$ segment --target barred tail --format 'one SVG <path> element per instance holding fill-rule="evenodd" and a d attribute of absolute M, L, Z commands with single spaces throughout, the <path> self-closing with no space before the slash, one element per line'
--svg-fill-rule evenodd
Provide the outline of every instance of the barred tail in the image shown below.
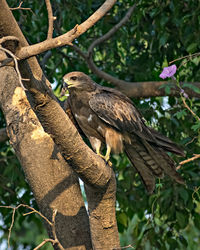
<path fill-rule="evenodd" d="M 140 175 L 149 193 L 153 192 L 155 188 L 155 177 L 163 178 L 164 174 L 168 175 L 172 178 L 179 183 L 184 184 L 184 182 L 176 170 L 174 162 L 164 151 L 163 149 L 153 145 L 150 145 L 147 141 L 136 137 L 132 137 L 131 144 L 125 143 L 124 148 L 125 146 L 125 151 L 129 159 Z"/>

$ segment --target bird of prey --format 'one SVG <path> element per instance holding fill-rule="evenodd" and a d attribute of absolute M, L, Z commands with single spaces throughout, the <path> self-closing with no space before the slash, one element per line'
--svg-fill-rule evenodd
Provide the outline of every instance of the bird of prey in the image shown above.
<path fill-rule="evenodd" d="M 118 154 L 124 151 L 127 155 L 130 161 L 141 177 L 149 193 L 152 193 L 155 187 L 155 177 L 163 178 L 164 174 L 167 174 L 179 183 L 185 183 L 176 170 L 174 162 L 165 151 L 184 156 L 183 150 L 168 138 L 160 134 L 155 130 L 145 125 L 144 119 L 128 97 L 115 89 L 101 86 L 96 83 L 88 76 L 81 72 L 73 72 L 66 74 L 63 78 L 64 82 L 63 89 L 68 89 L 69 93 L 68 102 L 73 118 L 78 124 L 82 131 L 89 140 L 93 149 L 96 153 L 102 157 L 108 162 L 110 157 L 111 152 Z M 106 154 L 104 157 L 101 153 L 102 145 L 106 145 Z"/>

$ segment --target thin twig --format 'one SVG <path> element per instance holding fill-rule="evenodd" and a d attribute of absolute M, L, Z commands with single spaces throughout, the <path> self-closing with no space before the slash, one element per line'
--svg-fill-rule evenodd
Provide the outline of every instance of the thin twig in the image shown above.
<path fill-rule="evenodd" d="M 2 47 L 0 47 L 0 51 L 1 50 L 5 52 L 10 55 L 13 59 L 15 63 L 15 69 L 17 73 L 19 80 L 21 86 L 24 91 L 27 89 L 23 86 L 22 79 L 18 66 L 18 62 L 17 60 L 18 58 L 10 51 Z M 26 80 L 28 80 L 27 78 Z"/>
<path fill-rule="evenodd" d="M 184 105 L 188 110 L 188 112 L 189 110 L 191 114 L 200 122 L 200 119 L 197 114 L 194 113 L 192 109 L 190 109 L 190 108 L 187 104 L 184 97 L 181 95 L 181 98 Z"/>
<path fill-rule="evenodd" d="M 52 222 L 47 219 L 44 215 L 32 207 L 29 206 L 25 204 L 20 204 L 16 207 L 8 206 L 0 206 L 0 208 L 4 208 L 13 209 L 11 225 L 10 225 L 8 237 L 8 249 L 10 246 L 10 241 L 11 233 L 14 223 L 14 219 L 16 210 L 20 208 L 20 207 L 24 207 L 29 209 L 33 211 L 23 214 L 23 216 L 29 215 L 32 213 L 36 213 L 42 217 L 51 227 L 52 228 L 52 232 L 54 239 L 46 239 L 35 248 L 33 249 L 36 250 L 40 248 L 45 244 L 48 242 L 51 242 L 53 245 L 56 244 L 58 245 L 59 249 L 64 250 L 64 249 L 60 243 L 57 237 L 56 233 L 55 222 L 55 218 L 57 213 L 57 209 L 53 209 L 52 220 Z"/>
<path fill-rule="evenodd" d="M 20 2 L 18 7 L 10 8 L 10 10 L 20 10 L 18 9 L 23 10 L 30 10 L 31 12 L 31 8 L 27 8 L 21 7 L 23 3 L 23 1 Z"/>
<path fill-rule="evenodd" d="M 200 196 L 198 192 L 199 192 L 200 186 L 197 187 L 196 186 L 192 195 L 192 199 L 195 200 L 196 200 L 194 196 L 196 193 L 198 197 L 200 200 Z"/>
<path fill-rule="evenodd" d="M 174 60 L 168 63 L 171 64 L 175 62 L 183 59 L 188 58 L 199 56 L 200 56 L 200 52 L 196 53 L 190 55 L 184 56 L 180 58 Z"/>
<path fill-rule="evenodd" d="M 177 170 L 181 168 L 181 166 L 187 163 L 195 160 L 199 158 L 200 158 L 200 154 L 194 154 L 194 156 L 186 160 L 180 162 L 176 169 Z"/>
<path fill-rule="evenodd" d="M 186 99 L 183 94 L 182 91 L 183 91 L 180 85 L 179 80 L 178 82 L 174 76 L 173 80 L 176 81 L 176 84 L 180 91 L 180 96 L 183 103 L 186 109 L 193 115 L 196 120 L 200 122 L 200 119 L 197 114 L 194 113 L 192 109 L 188 106 L 185 100 Z"/>
<path fill-rule="evenodd" d="M 17 208 L 13 208 L 12 219 L 11 224 L 9 228 L 8 241 L 8 248 L 10 248 L 10 241 L 11 233 L 14 223 L 14 219 L 15 213 Z"/>
<path fill-rule="evenodd" d="M 34 250 L 38 250 L 39 249 L 48 242 L 51 242 L 53 245 L 57 243 L 55 240 L 51 239 L 44 239 L 38 246 L 33 249 Z"/>
<path fill-rule="evenodd" d="M 0 206 L 0 208 L 4 208 L 13 209 L 11 224 L 8 230 L 9 231 L 8 238 L 8 249 L 10 246 L 10 241 L 11 233 L 14 223 L 14 219 L 16 210 L 20 208 L 20 207 L 24 207 L 29 209 L 32 210 L 30 213 L 23 214 L 23 216 L 27 215 L 31 213 L 36 213 L 42 217 L 51 227 L 55 227 L 55 214 L 53 218 L 54 218 L 54 223 L 50 222 L 43 214 L 36 210 L 32 207 L 29 206 L 25 204 L 20 204 L 16 207 L 8 206 Z M 39 248 L 34 248 L 37 249 L 38 249 L 47 242 L 49 241 L 53 242 L 53 244 L 57 243 L 58 245 L 60 244 L 57 238 L 57 236 L 55 240 L 47 239 L 49 240 L 43 243 L 44 242 L 42 242 Z M 63 250 L 63 248 L 59 248 L 61 249 Z"/>
<path fill-rule="evenodd" d="M 131 248 L 134 249 L 136 248 L 131 245 L 127 245 L 129 246 L 119 247 L 121 248 L 115 248 L 112 250 L 119 250 Z"/>
<path fill-rule="evenodd" d="M 196 137 L 192 138 L 192 140 L 191 140 L 184 145 L 186 146 L 190 144 L 196 139 L 198 139 L 198 136 L 194 136 Z"/>
<path fill-rule="evenodd" d="M 130 7 L 126 14 L 119 23 L 118 23 L 111 29 L 105 34 L 99 38 L 94 41 L 94 42 L 89 46 L 88 51 L 89 56 L 92 52 L 94 48 L 94 47 L 107 40 L 127 22 L 131 16 L 136 6 L 136 4 L 135 4 L 131 7 Z"/>
<path fill-rule="evenodd" d="M 49 27 L 48 28 L 48 32 L 47 39 L 51 39 L 53 34 L 53 23 L 55 19 L 56 21 L 56 17 L 53 16 L 53 13 L 51 4 L 50 0 L 45 0 L 46 5 L 48 14 L 48 23 Z"/>
<path fill-rule="evenodd" d="M 20 204 L 16 207 L 8 206 L 0 206 L 2 208 L 7 208 L 16 209 L 16 210 L 21 207 L 23 207 L 27 208 L 31 210 L 35 213 L 36 213 L 45 220 L 46 220 L 47 223 L 51 226 L 52 226 L 52 222 L 47 219 L 48 218 L 43 215 L 43 214 L 32 207 L 29 206 L 25 204 Z M 24 215 L 26 215 L 25 213 Z"/>
<path fill-rule="evenodd" d="M 31 211 L 27 213 L 24 213 L 23 216 L 25 216 L 29 215 L 33 213 L 35 213 L 35 211 Z"/>
<path fill-rule="evenodd" d="M 55 219 L 57 213 L 57 209 L 53 209 L 52 220 L 52 231 L 53 237 L 55 241 L 55 242 L 59 248 L 59 249 L 64 250 L 64 249 L 60 243 L 58 239 L 56 234 Z"/>
<path fill-rule="evenodd" d="M 40 212 L 35 209 L 34 208 L 24 204 L 21 204 L 22 207 L 25 207 L 31 210 L 35 213 L 36 213 L 42 217 L 50 226 L 52 226 L 52 222 L 47 219 L 47 217 L 46 217 Z M 24 216 L 26 215 L 25 213 Z"/>

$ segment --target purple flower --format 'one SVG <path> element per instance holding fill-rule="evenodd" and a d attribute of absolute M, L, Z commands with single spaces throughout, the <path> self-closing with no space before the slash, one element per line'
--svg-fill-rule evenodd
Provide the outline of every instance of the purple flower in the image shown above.
<path fill-rule="evenodd" d="M 160 78 L 165 79 L 165 78 L 174 76 L 174 75 L 176 72 L 177 68 L 175 64 L 172 65 L 168 67 L 165 67 L 162 72 L 159 76 Z"/>

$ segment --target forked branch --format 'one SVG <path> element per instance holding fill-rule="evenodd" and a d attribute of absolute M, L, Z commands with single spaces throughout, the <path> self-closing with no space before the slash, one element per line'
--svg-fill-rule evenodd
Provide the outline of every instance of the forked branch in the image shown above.
<path fill-rule="evenodd" d="M 135 98 L 141 97 L 162 96 L 166 96 L 165 88 L 162 87 L 166 84 L 170 83 L 166 81 L 159 81 L 137 82 L 128 82 L 117 78 L 99 69 L 96 65 L 93 60 L 93 56 L 94 48 L 109 39 L 127 22 L 135 9 L 136 5 L 132 5 L 134 6 L 130 7 L 123 19 L 104 35 L 94 41 L 89 47 L 86 53 L 81 50 L 78 46 L 74 45 L 71 47 L 87 62 L 88 66 L 92 71 L 94 73 L 101 78 L 117 87 L 123 93 L 130 97 L 137 97 Z M 184 88 L 186 91 L 188 96 L 195 97 L 200 97 L 200 95 L 189 88 Z M 179 90 L 175 84 L 171 89 L 170 96 L 179 96 Z M 193 85 L 200 88 L 200 82 L 192 82 Z"/>
<path fill-rule="evenodd" d="M 74 28 L 63 35 L 60 36 L 55 38 L 49 39 L 46 40 L 40 43 L 38 43 L 34 45 L 22 47 L 18 52 L 16 56 L 21 60 L 22 59 L 29 58 L 29 57 L 37 55 L 50 49 L 51 49 L 66 45 L 72 45 L 72 41 L 88 30 L 90 28 L 106 14 L 116 2 L 116 0 L 106 0 L 102 6 L 85 21 L 79 25 L 77 24 Z"/>

